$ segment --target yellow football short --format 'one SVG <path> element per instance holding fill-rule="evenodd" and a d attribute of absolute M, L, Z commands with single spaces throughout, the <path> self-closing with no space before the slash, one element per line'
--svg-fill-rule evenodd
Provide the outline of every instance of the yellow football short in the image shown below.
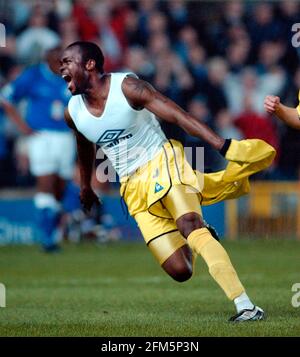
<path fill-rule="evenodd" d="M 129 212 L 135 219 L 149 248 L 157 260 L 161 264 L 179 248 L 186 244 L 186 240 L 179 232 L 176 225 L 176 220 L 186 213 L 195 212 L 202 216 L 200 204 L 200 191 L 199 180 L 184 156 L 182 145 L 175 140 L 167 141 L 155 158 L 137 170 L 132 176 L 122 179 L 121 188 L 121 194 L 127 204 Z"/>
<path fill-rule="evenodd" d="M 186 239 L 179 232 L 175 223 L 177 219 L 187 213 L 194 212 L 202 216 L 199 198 L 196 193 L 191 194 L 186 192 L 186 187 L 183 185 L 177 185 L 172 187 L 167 195 L 163 198 L 161 203 L 171 214 L 175 218 L 170 219 L 158 217 L 153 215 L 148 211 L 144 211 L 136 214 L 135 219 L 151 252 L 161 265 L 166 261 L 166 259 L 169 257 L 178 249 L 187 243 Z"/>
<path fill-rule="evenodd" d="M 126 203 L 130 214 L 135 218 L 144 237 L 146 243 L 161 264 L 180 247 L 184 245 L 187 241 L 178 233 L 175 221 L 184 214 L 191 212 L 201 213 L 200 205 L 210 205 L 224 200 L 237 198 L 249 192 L 250 187 L 249 176 L 266 168 L 271 164 L 276 154 L 275 149 L 264 141 L 257 139 L 248 139 L 239 141 L 233 140 L 226 154 L 226 158 L 229 162 L 224 170 L 208 174 L 204 174 L 193 170 L 185 158 L 183 147 L 178 141 L 172 140 L 166 142 L 155 157 L 129 177 L 122 178 L 120 192 Z"/>

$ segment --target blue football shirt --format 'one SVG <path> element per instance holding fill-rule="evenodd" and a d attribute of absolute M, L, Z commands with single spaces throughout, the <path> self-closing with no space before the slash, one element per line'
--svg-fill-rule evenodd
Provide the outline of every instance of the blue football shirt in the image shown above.
<path fill-rule="evenodd" d="M 67 105 L 70 97 L 65 81 L 58 75 L 54 74 L 46 64 L 42 63 L 28 68 L 21 73 L 15 80 L 3 88 L 1 94 L 7 100 L 13 103 L 18 103 L 24 99 L 26 104 L 25 115 L 25 119 L 29 127 L 34 130 L 42 130 L 65 131 L 69 130 L 64 120 L 64 109 Z"/>

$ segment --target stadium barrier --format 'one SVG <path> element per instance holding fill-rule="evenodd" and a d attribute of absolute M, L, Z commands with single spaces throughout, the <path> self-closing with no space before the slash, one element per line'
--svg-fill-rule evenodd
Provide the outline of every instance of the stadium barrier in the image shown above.
<path fill-rule="evenodd" d="M 251 183 L 251 190 L 249 194 L 237 200 L 231 200 L 226 202 L 226 236 L 231 240 L 245 237 L 270 239 L 274 238 L 281 239 L 296 239 L 300 240 L 300 182 L 280 181 L 256 181 Z"/>
<path fill-rule="evenodd" d="M 266 181 L 256 181 L 251 183 L 251 193 L 237 200 L 231 200 L 203 208 L 204 219 L 214 226 L 222 237 L 226 237 L 231 240 L 240 239 L 245 237 L 270 239 L 274 238 L 285 239 L 295 238 L 300 240 L 300 182 Z M 34 223 L 34 208 L 32 200 L 33 191 L 2 191 L 0 195 L 0 244 L 21 243 L 30 244 L 38 241 L 39 233 Z M 131 217 L 127 218 L 121 207 L 118 195 L 108 196 L 103 196 L 104 212 L 114 217 L 114 224 L 122 230 L 122 240 L 140 240 L 141 236 L 135 222 Z"/>
<path fill-rule="evenodd" d="M 35 224 L 35 210 L 32 197 L 33 199 L 34 191 L 17 190 L 11 191 L 6 191 L 0 191 L 0 245 L 15 244 L 31 244 L 39 242 L 39 231 Z M 127 216 L 126 212 L 123 212 L 118 194 L 113 195 L 106 195 L 101 198 L 103 203 L 103 214 L 108 215 L 113 218 L 111 224 L 119 228 L 121 232 L 121 239 L 129 241 L 136 240 L 143 241 L 138 228 L 133 218 Z M 203 213 L 206 220 L 216 228 L 222 238 L 225 234 L 225 204 L 222 202 L 212 206 L 203 207 Z"/>
<path fill-rule="evenodd" d="M 221 237 L 226 237 L 230 240 L 246 238 L 279 239 L 300 239 L 300 182 L 268 181 L 256 181 L 251 183 L 251 190 L 249 194 L 237 200 L 231 200 L 203 208 L 204 219 L 216 228 Z M 16 243 L 29 244 L 39 242 L 39 233 L 34 223 L 34 207 L 32 199 L 33 191 L 1 191 L 0 196 L 0 245 Z M 127 219 L 121 208 L 119 195 L 107 196 L 103 196 L 104 212 L 113 216 L 116 225 L 121 229 L 123 240 L 140 240 L 141 236 L 135 222 L 131 217 Z"/>

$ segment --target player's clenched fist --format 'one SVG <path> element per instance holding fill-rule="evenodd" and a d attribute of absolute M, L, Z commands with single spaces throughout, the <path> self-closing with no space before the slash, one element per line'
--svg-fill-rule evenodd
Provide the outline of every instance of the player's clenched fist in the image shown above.
<path fill-rule="evenodd" d="M 276 110 L 280 104 L 280 98 L 277 96 L 269 95 L 265 97 L 264 103 L 264 107 L 267 113 L 272 114 L 274 114 Z"/>

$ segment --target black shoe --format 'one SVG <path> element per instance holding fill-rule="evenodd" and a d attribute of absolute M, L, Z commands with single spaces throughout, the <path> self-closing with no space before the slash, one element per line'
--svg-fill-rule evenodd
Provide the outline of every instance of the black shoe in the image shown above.
<path fill-rule="evenodd" d="M 57 253 L 61 252 L 61 248 L 60 246 L 56 244 L 54 244 L 47 246 L 43 246 L 43 251 L 46 253 Z"/>
<path fill-rule="evenodd" d="M 208 229 L 212 236 L 212 237 L 218 241 L 220 241 L 219 235 L 218 234 L 215 228 L 209 224 L 205 221 L 204 220 L 205 228 L 207 228 Z"/>
<path fill-rule="evenodd" d="M 255 305 L 253 309 L 245 309 L 241 311 L 237 314 L 233 316 L 228 320 L 231 322 L 238 322 L 253 321 L 257 321 L 265 319 L 265 313 L 260 307 L 256 306 Z"/>

